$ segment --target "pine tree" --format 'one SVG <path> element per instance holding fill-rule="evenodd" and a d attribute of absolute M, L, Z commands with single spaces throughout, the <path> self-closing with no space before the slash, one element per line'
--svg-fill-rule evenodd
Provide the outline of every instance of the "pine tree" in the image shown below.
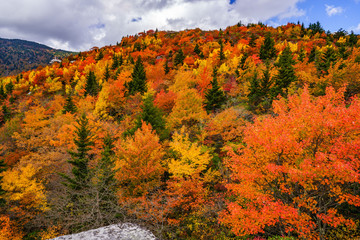
<path fill-rule="evenodd" d="M 220 50 L 219 55 L 220 62 L 224 60 L 225 60 L 225 55 L 223 49 L 223 43 L 221 39 L 219 41 L 220 46 Z"/>
<path fill-rule="evenodd" d="M 217 70 L 218 69 L 214 68 L 213 73 L 213 79 L 211 82 L 211 89 L 209 89 L 205 95 L 205 108 L 208 113 L 215 111 L 215 110 L 220 108 L 223 103 L 225 102 L 226 98 L 225 94 L 224 93 L 220 88 L 217 81 Z"/>
<path fill-rule="evenodd" d="M 5 85 L 6 94 L 9 95 L 11 95 L 13 91 L 14 87 L 14 85 L 11 80 L 9 83 Z"/>
<path fill-rule="evenodd" d="M 198 44 L 196 44 L 194 48 L 194 52 L 198 55 L 200 55 L 201 51 Z"/>
<path fill-rule="evenodd" d="M 99 86 L 96 80 L 96 77 L 93 71 L 90 71 L 87 77 L 87 79 L 85 87 L 85 96 L 87 95 L 96 96 L 98 94 L 99 90 Z"/>
<path fill-rule="evenodd" d="M 118 58 L 116 54 L 114 54 L 113 57 L 113 62 L 111 68 L 113 70 L 114 70 L 118 67 L 119 63 L 119 62 Z"/>
<path fill-rule="evenodd" d="M 67 160 L 72 166 L 72 173 L 73 177 L 67 175 L 63 173 L 59 173 L 65 179 L 64 185 L 68 187 L 70 191 L 76 191 L 81 190 L 85 188 L 89 188 L 90 178 L 89 163 L 90 157 L 89 152 L 91 148 L 90 148 L 94 143 L 92 140 L 92 135 L 91 131 L 89 127 L 88 120 L 84 112 L 77 121 L 78 125 L 76 128 L 76 137 L 74 138 L 74 142 L 77 147 L 77 151 L 68 151 L 71 156 L 71 160 Z"/>
<path fill-rule="evenodd" d="M 6 171 L 7 167 L 7 165 L 5 163 L 3 158 L 1 158 L 0 161 L 0 207 L 3 207 L 5 204 L 5 199 L 1 197 L 5 194 L 5 190 L 2 189 L 1 184 L 3 176 L 2 177 L 2 172 Z"/>
<path fill-rule="evenodd" d="M 66 99 L 66 102 L 64 108 L 62 112 L 65 114 L 67 112 L 69 112 L 73 114 L 77 111 L 77 107 L 76 106 L 73 102 L 72 100 L 72 96 L 73 95 L 69 94 Z"/>
<path fill-rule="evenodd" d="M 110 73 L 108 65 L 106 65 L 104 74 L 103 78 L 104 76 L 104 81 L 107 82 L 108 81 L 110 77 Z"/>
<path fill-rule="evenodd" d="M 266 65 L 266 70 L 263 71 L 263 77 L 259 79 L 257 74 L 256 72 L 250 82 L 249 94 L 248 95 L 249 103 L 251 107 L 257 107 L 260 105 L 266 110 L 271 104 L 271 100 L 269 96 L 270 91 L 272 82 L 270 78 L 270 65 Z"/>
<path fill-rule="evenodd" d="M 260 51 L 260 59 L 265 60 L 270 60 L 275 58 L 276 56 L 276 52 L 274 39 L 272 39 L 270 33 L 268 33 L 265 38 L 264 42 L 261 46 Z"/>
<path fill-rule="evenodd" d="M 165 126 L 165 121 L 163 117 L 163 114 L 160 109 L 155 106 L 154 105 L 154 98 L 152 94 L 148 92 L 143 101 L 143 105 L 141 106 L 142 110 L 141 114 L 139 116 L 136 120 L 135 127 L 128 132 L 130 135 L 134 134 L 137 129 L 141 128 L 143 122 L 149 123 L 152 127 L 157 133 L 162 140 L 166 138 L 168 134 L 168 132 Z"/>
<path fill-rule="evenodd" d="M 168 74 L 170 70 L 170 69 L 168 65 L 168 61 L 166 59 L 164 66 L 164 70 L 165 74 Z"/>
<path fill-rule="evenodd" d="M 7 105 L 6 104 L 5 102 L 2 107 L 3 117 L 3 122 L 5 122 L 11 118 L 11 111 Z"/>
<path fill-rule="evenodd" d="M 310 52 L 308 59 L 309 64 L 310 62 L 314 62 L 315 61 L 316 53 L 316 48 L 314 45 Z"/>
<path fill-rule="evenodd" d="M 129 95 L 133 95 L 137 93 L 138 92 L 142 94 L 147 91 L 146 80 L 146 75 L 142 61 L 140 56 L 139 56 L 135 64 L 134 69 L 132 75 L 132 80 L 126 84 L 128 91 Z"/>
<path fill-rule="evenodd" d="M 279 60 L 275 65 L 279 68 L 277 76 L 275 78 L 275 82 L 274 86 L 271 90 L 273 98 L 277 97 L 278 93 L 285 97 L 287 94 L 287 89 L 291 83 L 295 81 L 297 79 L 295 73 L 294 67 L 293 66 L 295 63 L 290 49 L 288 45 L 283 51 L 281 55 L 280 56 Z"/>
<path fill-rule="evenodd" d="M 97 165 L 97 174 L 96 187 L 95 185 L 96 190 L 97 208 L 97 212 L 96 217 L 100 223 L 100 225 L 106 225 L 114 222 L 117 213 L 118 203 L 117 195 L 116 195 L 118 188 L 118 182 L 115 178 L 115 156 L 114 147 L 115 149 L 114 140 L 109 133 L 103 140 L 103 149 L 101 153 L 101 157 Z"/>
<path fill-rule="evenodd" d="M 0 82 L 0 99 L 5 99 L 7 95 L 4 90 L 4 88 L 2 84 Z"/>
<path fill-rule="evenodd" d="M 174 60 L 175 66 L 179 65 L 183 65 L 183 62 L 185 58 L 184 54 L 182 50 L 183 49 L 179 49 L 176 55 Z"/>

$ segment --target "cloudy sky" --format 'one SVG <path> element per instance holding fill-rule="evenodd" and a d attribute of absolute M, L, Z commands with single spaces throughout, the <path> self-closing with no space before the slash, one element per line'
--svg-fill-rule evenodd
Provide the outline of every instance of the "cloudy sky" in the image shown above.
<path fill-rule="evenodd" d="M 360 34 L 360 0 L 226 0 L 10 0 L 1 0 L 0 5 L 0 38 L 15 38 L 39 42 L 55 48 L 77 51 L 85 51 L 94 46 L 100 47 L 121 41 L 122 36 L 131 35 L 150 29 L 169 30 L 179 30 L 199 27 L 203 30 L 225 28 L 240 22 L 245 23 L 261 21 L 271 26 L 275 26 L 298 21 L 303 22 L 306 26 L 310 23 L 320 22 L 324 29 L 334 32 L 342 28 L 348 32 L 353 31 Z"/>

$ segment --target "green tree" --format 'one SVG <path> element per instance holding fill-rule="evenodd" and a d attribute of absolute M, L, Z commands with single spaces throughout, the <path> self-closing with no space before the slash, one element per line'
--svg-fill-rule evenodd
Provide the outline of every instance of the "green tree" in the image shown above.
<path fill-rule="evenodd" d="M 161 140 L 165 139 L 168 135 L 168 131 L 165 126 L 166 124 L 165 120 L 164 120 L 162 111 L 154 105 L 154 98 L 152 94 L 148 93 L 146 97 L 145 97 L 143 101 L 143 105 L 141 106 L 142 110 L 141 114 L 139 116 L 136 120 L 135 127 L 131 129 L 131 130 L 127 133 L 131 135 L 135 133 L 137 129 L 141 128 L 142 126 L 142 122 L 144 122 L 149 123 L 159 136 Z"/>
<path fill-rule="evenodd" d="M 170 69 L 168 65 L 168 61 L 166 59 L 164 66 L 164 70 L 165 74 L 168 74 L 170 70 Z"/>
<path fill-rule="evenodd" d="M 140 56 L 139 56 L 135 64 L 132 74 L 132 80 L 126 84 L 126 86 L 128 90 L 129 95 L 133 95 L 137 93 L 138 92 L 142 94 L 147 91 L 146 80 L 146 73 L 144 69 L 144 65 L 143 64 Z"/>
<path fill-rule="evenodd" d="M 3 176 L 2 175 L 1 176 L 2 172 L 6 171 L 7 167 L 7 165 L 5 163 L 3 158 L 1 158 L 0 161 L 0 208 L 4 206 L 5 204 L 5 199 L 3 197 L 4 193 L 5 195 L 5 190 L 3 190 L 1 186 L 2 186 L 1 184 Z"/>
<path fill-rule="evenodd" d="M 276 52 L 274 39 L 272 38 L 270 33 L 268 33 L 265 38 L 264 42 L 261 46 L 260 51 L 260 59 L 265 60 L 270 60 L 275 58 L 276 56 Z"/>
<path fill-rule="evenodd" d="M 76 137 L 74 138 L 74 142 L 77 148 L 76 151 L 68 151 L 71 156 L 71 160 L 67 160 L 72 166 L 72 176 L 67 175 L 63 173 L 59 173 L 65 179 L 64 185 L 68 187 L 71 190 L 81 190 L 85 188 L 89 188 L 90 177 L 89 166 L 90 156 L 89 151 L 91 150 L 90 146 L 93 146 L 94 143 L 92 139 L 93 138 L 85 112 L 77 121 L 78 126 L 76 126 Z"/>
<path fill-rule="evenodd" d="M 73 103 L 72 96 L 73 95 L 69 94 L 66 99 L 66 102 L 64 108 L 62 112 L 65 114 L 67 112 L 69 112 L 73 114 L 77 111 L 77 108 L 75 104 Z"/>
<path fill-rule="evenodd" d="M 220 62 L 224 60 L 225 60 L 225 55 L 223 49 L 223 43 L 221 39 L 219 39 L 220 49 L 219 56 Z"/>
<path fill-rule="evenodd" d="M 211 82 L 211 88 L 206 92 L 205 97 L 205 108 L 208 113 L 212 112 L 220 108 L 223 103 L 225 102 L 226 98 L 225 94 L 223 92 L 218 84 L 217 77 L 217 70 L 218 69 L 214 68 L 213 73 L 213 78 Z"/>
<path fill-rule="evenodd" d="M 310 52 L 308 59 L 309 64 L 310 62 L 314 62 L 315 61 L 316 53 L 316 48 L 314 45 Z"/>
<path fill-rule="evenodd" d="M 110 77 L 110 73 L 108 65 L 106 65 L 105 70 L 103 77 L 104 77 L 104 81 L 107 82 L 108 81 Z"/>
<path fill-rule="evenodd" d="M 201 51 L 198 44 L 196 44 L 194 48 L 194 52 L 198 55 L 200 55 Z"/>
<path fill-rule="evenodd" d="M 273 88 L 271 89 L 272 95 L 273 98 L 277 97 L 278 94 L 282 94 L 280 95 L 285 96 L 287 95 L 287 89 L 291 83 L 295 81 L 297 79 L 295 73 L 294 66 L 295 62 L 290 49 L 288 45 L 283 51 L 280 56 L 279 61 L 275 64 L 278 68 L 278 73 L 275 77 L 275 82 Z"/>
<path fill-rule="evenodd" d="M 4 90 L 4 88 L 2 84 L 0 82 L 0 99 L 5 99 L 7 95 Z"/>
<path fill-rule="evenodd" d="M 179 65 L 183 65 L 183 62 L 185 58 L 184 54 L 181 48 L 180 48 L 177 53 L 174 60 L 175 66 Z"/>
<path fill-rule="evenodd" d="M 85 96 L 87 95 L 96 96 L 98 94 L 99 90 L 99 86 L 96 80 L 96 77 L 93 71 L 90 71 L 88 74 L 86 83 L 85 88 Z"/>
<path fill-rule="evenodd" d="M 272 82 L 270 76 L 270 67 L 268 64 L 263 72 L 263 77 L 259 79 L 257 74 L 256 72 L 250 82 L 250 85 L 248 97 L 249 103 L 251 107 L 258 107 L 259 105 L 263 107 L 263 110 L 267 110 L 271 105 L 271 99 L 269 95 L 271 87 Z"/>

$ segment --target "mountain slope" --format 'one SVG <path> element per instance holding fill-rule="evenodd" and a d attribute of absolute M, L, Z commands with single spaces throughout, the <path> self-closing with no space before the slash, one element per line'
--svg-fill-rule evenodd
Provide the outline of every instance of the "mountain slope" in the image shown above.
<path fill-rule="evenodd" d="M 5 76 L 17 74 L 23 71 L 26 71 L 37 68 L 40 65 L 47 65 L 55 56 L 61 58 L 72 54 L 71 52 L 60 50 L 53 49 L 45 45 L 34 42 L 16 39 L 6 39 L 0 38 L 0 76 Z"/>

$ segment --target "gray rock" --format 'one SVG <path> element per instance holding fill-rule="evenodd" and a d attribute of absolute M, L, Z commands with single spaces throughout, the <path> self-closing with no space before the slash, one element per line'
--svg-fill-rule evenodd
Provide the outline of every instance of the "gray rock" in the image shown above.
<path fill-rule="evenodd" d="M 84 232 L 79 233 L 70 235 L 66 235 L 55 238 L 52 240 L 156 240 L 156 238 L 150 231 L 143 228 L 135 224 L 129 223 L 124 223 L 122 224 L 116 224 L 91 230 Z"/>

